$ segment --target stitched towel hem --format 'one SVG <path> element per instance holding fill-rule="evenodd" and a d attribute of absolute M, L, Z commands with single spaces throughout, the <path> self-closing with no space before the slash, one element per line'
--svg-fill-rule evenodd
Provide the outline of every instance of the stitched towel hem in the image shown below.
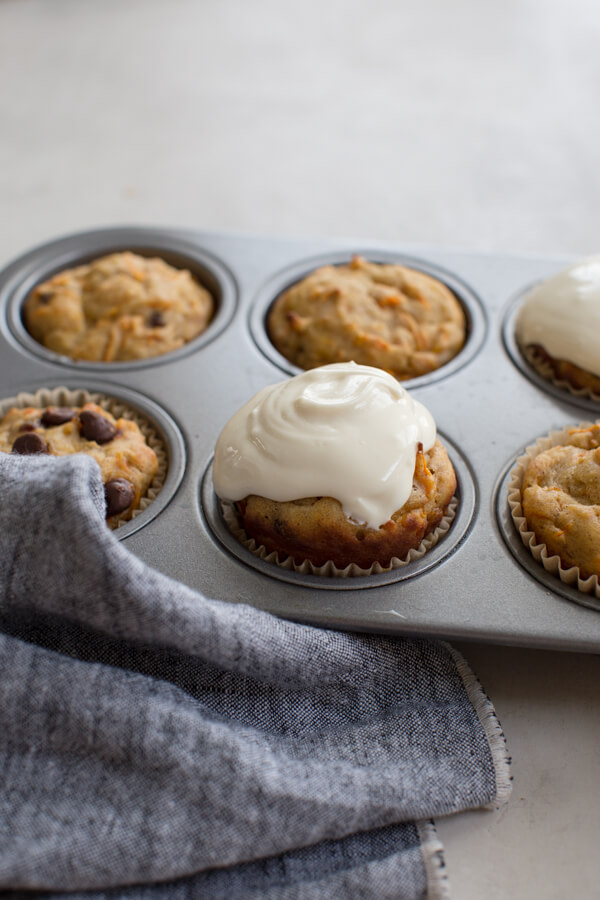
<path fill-rule="evenodd" d="M 453 658 L 470 700 L 474 707 L 486 736 L 492 757 L 496 786 L 496 794 L 494 799 L 481 808 L 486 809 L 498 809 L 507 803 L 511 795 L 513 778 L 511 772 L 512 759 L 508 753 L 505 736 L 494 707 L 476 676 L 460 652 L 450 645 L 446 645 Z"/>
<path fill-rule="evenodd" d="M 426 900 L 451 900 L 450 885 L 446 870 L 443 846 L 437 835 L 437 831 L 433 820 L 420 820 L 415 823 L 421 843 L 421 848 L 427 883 L 427 893 Z"/>

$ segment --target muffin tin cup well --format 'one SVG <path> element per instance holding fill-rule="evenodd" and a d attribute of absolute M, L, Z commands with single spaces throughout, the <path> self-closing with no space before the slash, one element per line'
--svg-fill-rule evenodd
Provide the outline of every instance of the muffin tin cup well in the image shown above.
<path fill-rule="evenodd" d="M 508 547 L 522 565 L 538 580 L 566 598 L 585 607 L 600 611 L 600 585 L 596 575 L 583 579 L 577 566 L 564 567 L 559 556 L 551 553 L 546 544 L 537 540 L 534 532 L 530 529 L 523 513 L 521 487 L 526 465 L 538 454 L 555 446 L 564 445 L 572 428 L 588 428 L 594 423 L 584 422 L 571 425 L 538 438 L 535 442 L 529 445 L 522 454 L 512 460 L 500 482 L 496 499 L 499 524 Z"/>
<path fill-rule="evenodd" d="M 600 410 L 600 397 L 588 389 L 577 389 L 566 381 L 556 379 L 548 363 L 535 354 L 522 350 L 518 343 L 516 336 L 516 323 L 520 307 L 526 295 L 530 292 L 534 285 L 530 285 L 526 289 L 522 290 L 511 300 L 503 321 L 502 334 L 505 347 L 510 357 L 519 370 L 532 382 L 538 387 L 556 398 L 576 405 L 597 415 Z"/>
<path fill-rule="evenodd" d="M 13 407 L 61 405 L 70 406 L 80 406 L 88 402 L 94 402 L 118 418 L 122 416 L 128 417 L 136 423 L 157 455 L 159 466 L 158 472 L 131 519 L 119 521 L 114 534 L 120 539 L 124 539 L 146 525 L 164 509 L 177 491 L 185 470 L 185 445 L 180 431 L 169 415 L 150 399 L 136 392 L 123 388 L 115 389 L 113 385 L 85 381 L 85 385 L 79 384 L 75 387 L 45 385 L 41 387 L 24 390 L 12 397 L 0 399 L 0 419 Z"/>
<path fill-rule="evenodd" d="M 457 447 L 445 436 L 440 435 L 452 461 L 457 477 L 457 489 L 451 514 L 445 517 L 445 521 L 432 535 L 425 539 L 419 549 L 411 552 L 405 561 L 397 561 L 392 567 L 376 573 L 363 574 L 354 567 L 325 574 L 314 574 L 304 566 L 289 565 L 288 561 L 272 562 L 273 554 L 268 557 L 245 546 L 232 531 L 223 513 L 222 504 L 215 495 L 212 477 L 212 459 L 204 474 L 200 494 L 202 511 L 215 538 L 240 561 L 273 578 L 308 587 L 330 590 L 349 590 L 374 587 L 410 579 L 427 571 L 453 552 L 465 537 L 474 516 L 476 504 L 476 488 L 469 466 Z M 333 569 L 333 564 L 328 564 L 320 570 Z"/>
<path fill-rule="evenodd" d="M 24 255 L 13 264 L 0 281 L 0 305 L 5 309 L 6 321 L 1 324 L 8 339 L 23 352 L 55 364 L 92 372 L 129 372 L 176 361 L 203 348 L 224 330 L 234 314 L 236 303 L 236 287 L 233 277 L 227 268 L 219 259 L 191 243 L 172 234 L 155 229 L 122 228 L 96 231 L 73 235 L 45 244 Z M 215 312 L 205 331 L 200 335 L 180 348 L 165 354 L 133 361 L 103 362 L 74 360 L 51 351 L 34 339 L 25 328 L 22 314 L 24 301 L 34 287 L 62 270 L 86 263 L 108 254 L 128 250 L 147 257 L 157 256 L 175 268 L 190 270 L 192 274 L 212 295 L 215 301 Z"/>
<path fill-rule="evenodd" d="M 253 339 L 263 354 L 282 371 L 292 375 L 298 374 L 304 370 L 296 366 L 283 356 L 272 343 L 267 330 L 267 318 L 274 301 L 290 287 L 307 276 L 317 268 L 327 265 L 346 265 L 354 255 L 362 256 L 370 262 L 403 265 L 419 271 L 439 280 L 448 287 L 459 301 L 465 314 L 467 331 L 465 345 L 454 358 L 439 368 L 416 378 L 403 380 L 402 384 L 412 390 L 429 385 L 456 372 L 470 361 L 476 355 L 484 340 L 486 331 L 486 316 L 481 302 L 475 293 L 453 273 L 420 259 L 398 254 L 357 249 L 354 253 L 340 252 L 306 259 L 279 272 L 262 287 L 250 309 L 249 326 Z"/>

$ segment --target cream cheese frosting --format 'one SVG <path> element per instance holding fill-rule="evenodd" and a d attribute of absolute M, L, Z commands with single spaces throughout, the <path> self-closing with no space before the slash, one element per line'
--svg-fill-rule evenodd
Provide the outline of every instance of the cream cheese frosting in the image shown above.
<path fill-rule="evenodd" d="M 403 506 L 411 492 L 418 443 L 428 451 L 436 441 L 436 427 L 433 417 L 421 403 L 412 398 L 397 380 L 383 370 L 350 362 L 323 366 L 309 370 L 286 381 L 263 388 L 232 417 L 221 432 L 216 446 L 213 473 L 215 493 L 224 500 L 236 501 L 253 494 L 281 502 L 316 496 L 329 496 L 338 500 L 347 516 L 377 529 Z"/>
<path fill-rule="evenodd" d="M 525 298 L 516 321 L 516 336 L 523 348 L 532 344 L 540 344 L 551 357 L 570 362 L 600 377 L 600 352 L 598 342 L 600 330 L 600 254 L 571 265 L 535 287 Z"/>

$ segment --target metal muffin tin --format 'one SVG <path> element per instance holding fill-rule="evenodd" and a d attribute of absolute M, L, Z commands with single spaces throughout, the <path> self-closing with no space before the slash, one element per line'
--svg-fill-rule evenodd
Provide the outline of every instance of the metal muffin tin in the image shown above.
<path fill-rule="evenodd" d="M 517 456 L 538 437 L 566 425 L 595 417 L 588 402 L 553 389 L 529 369 L 514 342 L 514 315 L 523 290 L 567 264 L 570 260 L 479 255 L 422 247 L 314 240 L 297 241 L 142 228 L 116 228 L 69 236 L 33 250 L 9 265 L 0 275 L 0 400 L 23 391 L 61 384 L 102 391 L 137 406 L 156 426 L 170 449 L 170 479 L 155 503 L 115 535 L 148 564 L 214 598 L 250 604 L 291 619 L 336 628 L 452 638 L 590 652 L 600 651 L 600 604 L 549 575 L 528 555 L 510 519 L 506 497 L 506 476 Z M 449 364 L 433 374 L 404 384 L 431 410 L 458 474 L 460 507 L 449 533 L 424 558 L 394 572 L 346 580 L 296 575 L 263 562 L 238 545 L 223 525 L 212 487 L 211 464 L 215 441 L 226 420 L 259 389 L 297 371 L 272 348 L 265 330 L 265 316 L 272 301 L 285 287 L 321 264 L 346 262 L 355 252 L 375 261 L 393 261 L 416 267 L 445 281 L 463 303 L 470 333 L 464 350 Z M 140 362 L 108 364 L 77 363 L 48 352 L 29 337 L 20 318 L 22 302 L 32 286 L 61 269 L 122 248 L 162 257 L 172 264 L 187 266 L 215 295 L 218 309 L 205 334 L 175 353 Z"/>

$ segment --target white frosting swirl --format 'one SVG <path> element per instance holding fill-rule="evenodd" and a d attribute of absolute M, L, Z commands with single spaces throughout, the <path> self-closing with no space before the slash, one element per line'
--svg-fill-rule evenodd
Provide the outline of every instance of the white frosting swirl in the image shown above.
<path fill-rule="evenodd" d="M 233 416 L 223 429 L 216 445 L 213 476 L 215 491 L 222 499 L 237 501 L 253 493 L 280 502 L 316 496 L 329 496 L 338 499 L 348 517 L 375 528 L 388 521 L 392 513 L 403 506 L 411 492 L 418 442 L 428 451 L 436 440 L 436 427 L 432 415 L 390 375 L 382 370 L 350 362 L 328 365 L 310 370 L 286 381 L 263 388 Z"/>
<path fill-rule="evenodd" d="M 600 352 L 598 348 L 598 335 L 600 331 L 600 255 L 596 255 L 568 267 L 535 287 L 525 298 L 517 319 L 516 330 L 518 340 L 521 345 L 539 344 L 554 358 L 568 361 L 600 377 Z"/>

